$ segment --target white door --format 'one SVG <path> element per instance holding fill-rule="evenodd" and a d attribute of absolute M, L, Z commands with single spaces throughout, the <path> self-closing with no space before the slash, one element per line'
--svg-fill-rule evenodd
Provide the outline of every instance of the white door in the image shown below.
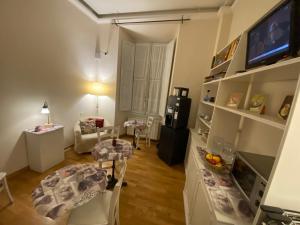
<path fill-rule="evenodd" d="M 147 107 L 147 100 L 148 94 L 147 79 L 149 71 L 150 49 L 150 44 L 136 44 L 135 51 L 134 77 L 133 88 L 132 107 L 132 111 L 136 113 L 145 114 Z"/>
<path fill-rule="evenodd" d="M 148 104 L 148 114 L 157 115 L 159 112 L 159 107 L 161 92 L 161 86 L 164 69 L 166 52 L 166 44 L 153 44 L 151 48 L 151 57 L 150 64 L 149 79 L 149 83 Z"/>
<path fill-rule="evenodd" d="M 168 44 L 166 46 L 165 63 L 164 70 L 161 83 L 161 92 L 159 108 L 159 116 L 160 114 L 163 118 L 165 116 L 165 112 L 167 103 L 167 99 L 169 94 L 170 78 L 171 79 L 173 63 L 174 53 L 175 43 L 175 39 Z"/>
<path fill-rule="evenodd" d="M 133 85 L 134 63 L 135 48 L 135 44 L 128 41 L 124 41 L 122 42 L 121 63 L 121 67 L 120 88 L 120 111 L 131 111 L 132 105 L 132 95 L 133 91 L 132 87 Z"/>

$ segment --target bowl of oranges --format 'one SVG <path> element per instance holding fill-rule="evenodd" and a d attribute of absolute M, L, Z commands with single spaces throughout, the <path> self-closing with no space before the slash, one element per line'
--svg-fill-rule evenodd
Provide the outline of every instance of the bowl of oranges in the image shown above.
<path fill-rule="evenodd" d="M 206 153 L 205 156 L 204 160 L 208 166 L 215 170 L 220 171 L 222 171 L 225 167 L 225 163 L 224 161 L 220 155 L 216 155 L 211 153 Z"/>

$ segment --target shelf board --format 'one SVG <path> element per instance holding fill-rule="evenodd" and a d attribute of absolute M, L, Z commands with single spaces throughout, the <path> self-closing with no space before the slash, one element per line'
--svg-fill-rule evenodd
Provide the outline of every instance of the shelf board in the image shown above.
<path fill-rule="evenodd" d="M 235 109 L 223 106 L 218 106 L 218 105 L 215 107 L 232 113 L 233 113 L 244 117 L 258 122 L 263 123 L 270 126 L 283 130 L 285 129 L 286 121 L 283 120 L 279 118 L 270 116 L 268 115 L 262 115 L 246 110 L 239 109 Z"/>
<path fill-rule="evenodd" d="M 219 83 L 223 78 L 219 78 L 219 79 L 207 82 L 203 83 L 202 85 L 204 86 L 214 84 L 218 85 Z"/>
<path fill-rule="evenodd" d="M 212 107 L 215 107 L 215 104 L 210 102 L 202 101 L 203 104 L 208 105 Z"/>
<path fill-rule="evenodd" d="M 218 69 L 226 66 L 229 65 L 232 59 L 231 57 L 230 59 L 228 59 L 222 63 L 218 65 L 211 69 L 211 72 L 218 70 Z"/>
<path fill-rule="evenodd" d="M 211 126 L 207 121 L 200 117 L 198 117 L 201 122 L 207 127 L 208 127 L 210 130 Z"/>
<path fill-rule="evenodd" d="M 291 59 L 284 61 L 283 61 L 270 65 L 259 67 L 242 73 L 238 73 L 234 75 L 228 76 L 222 79 L 222 81 L 231 80 L 233 80 L 243 82 L 248 82 L 253 76 L 253 82 L 264 82 L 292 80 L 296 80 L 299 78 L 300 68 L 300 57 L 295 58 Z M 271 73 L 273 69 L 277 71 L 272 73 Z"/>

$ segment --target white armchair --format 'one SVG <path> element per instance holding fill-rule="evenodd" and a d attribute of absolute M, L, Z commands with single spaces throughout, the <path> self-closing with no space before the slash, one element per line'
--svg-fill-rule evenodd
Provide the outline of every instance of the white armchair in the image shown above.
<path fill-rule="evenodd" d="M 98 140 L 97 132 L 90 134 L 82 134 L 81 131 L 80 125 L 80 121 L 77 121 L 74 127 L 75 145 L 74 150 L 78 153 L 82 153 L 91 152 L 94 146 L 97 144 Z M 108 134 L 103 132 L 102 134 L 101 132 L 101 139 L 109 138 L 111 136 Z M 110 124 L 106 124 L 105 122 L 105 126 Z"/>

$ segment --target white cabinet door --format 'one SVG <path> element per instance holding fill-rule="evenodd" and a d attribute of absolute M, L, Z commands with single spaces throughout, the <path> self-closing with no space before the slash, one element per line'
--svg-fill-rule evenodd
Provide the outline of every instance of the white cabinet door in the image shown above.
<path fill-rule="evenodd" d="M 122 42 L 121 63 L 121 67 L 120 88 L 120 111 L 131 111 L 132 105 L 133 82 L 134 66 L 135 44 L 128 41 L 124 41 Z"/>
<path fill-rule="evenodd" d="M 186 181 L 185 188 L 186 192 L 187 202 L 189 213 L 188 217 L 190 221 L 195 202 L 195 193 L 197 186 L 198 180 L 197 171 L 199 170 L 196 163 L 193 152 L 190 153 L 186 172 Z"/>
<path fill-rule="evenodd" d="M 197 178 L 197 185 L 194 197 L 194 204 L 190 217 L 190 224 L 193 225 L 214 225 L 218 224 L 215 221 L 213 212 L 209 203 L 208 203 L 206 194 L 203 186 L 201 183 L 201 179 L 202 179 L 198 173 Z"/>
<path fill-rule="evenodd" d="M 135 49 L 135 54 L 134 73 L 134 77 L 132 105 L 132 111 L 136 113 L 145 114 L 147 106 L 147 102 L 146 101 L 148 96 L 148 92 L 147 81 L 149 71 L 150 49 L 151 45 L 149 44 L 136 44 Z"/>

